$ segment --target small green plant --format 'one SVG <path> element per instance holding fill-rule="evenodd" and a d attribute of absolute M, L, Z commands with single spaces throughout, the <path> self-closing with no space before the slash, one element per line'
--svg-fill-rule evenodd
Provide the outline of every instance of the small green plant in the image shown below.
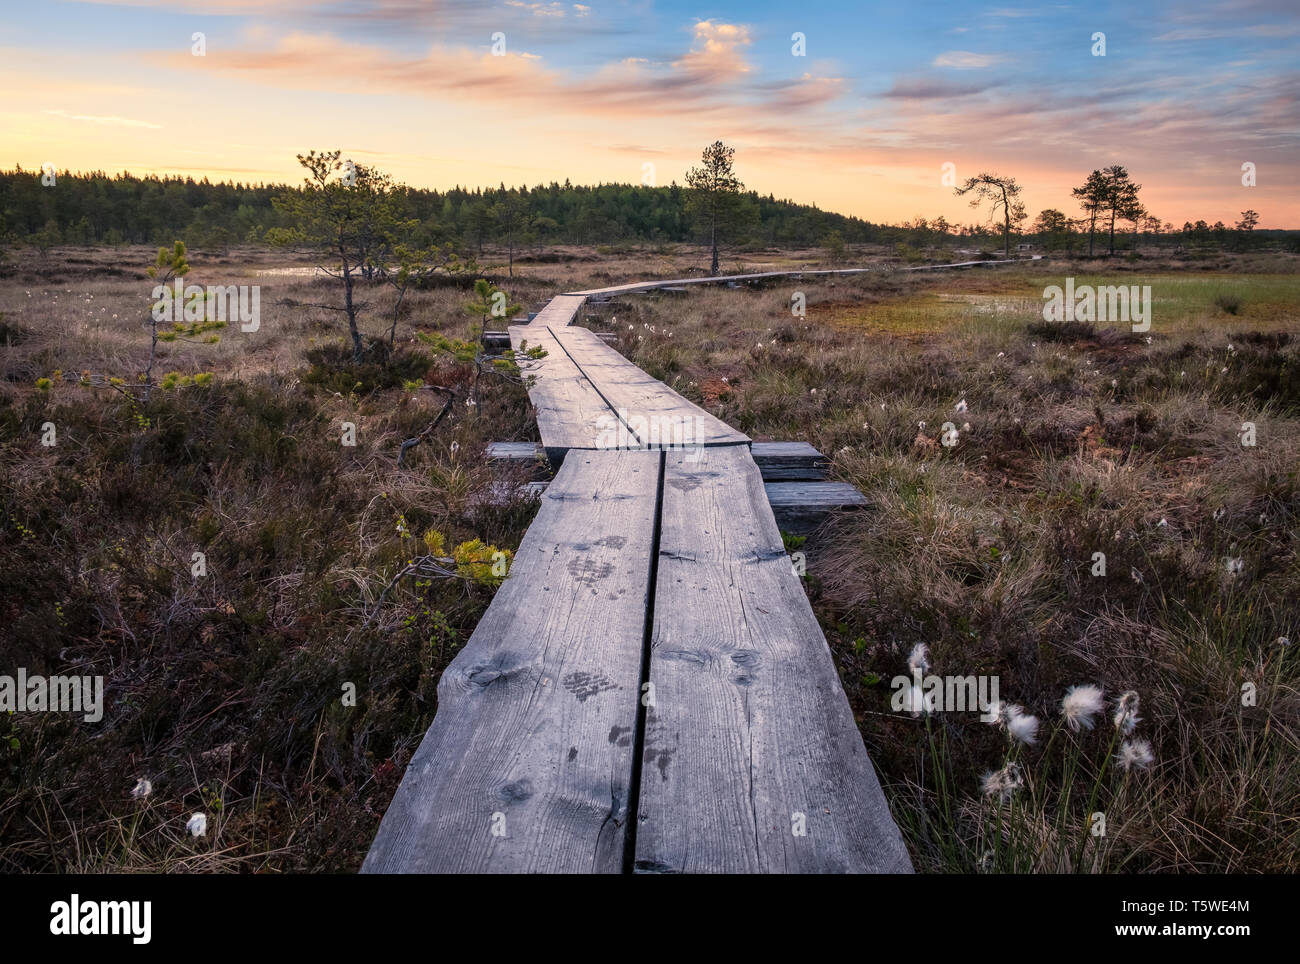
<path fill-rule="evenodd" d="M 481 324 L 485 327 L 491 320 L 507 321 L 522 311 L 522 305 L 510 302 L 506 293 L 484 278 L 475 280 L 474 288 L 475 298 L 464 305 L 465 312 L 480 319 Z"/>
<path fill-rule="evenodd" d="M 822 249 L 825 253 L 828 261 L 833 264 L 841 263 L 844 259 L 847 248 L 844 240 L 838 231 L 830 231 L 820 242 Z"/>
<path fill-rule="evenodd" d="M 1242 300 L 1238 295 L 1231 293 L 1219 293 L 1214 299 L 1215 306 L 1226 313 L 1233 315 L 1237 315 L 1242 306 Z"/>
<path fill-rule="evenodd" d="M 147 275 L 158 282 L 151 297 L 150 326 L 151 337 L 149 361 L 143 378 L 145 401 L 149 399 L 156 384 L 153 375 L 159 342 L 200 341 L 205 344 L 217 344 L 219 336 L 210 333 L 226 327 L 226 323 L 214 319 L 205 294 L 195 292 L 184 307 L 177 304 L 167 284 L 185 276 L 190 270 L 185 243 L 177 240 L 171 250 L 160 246 L 154 264 L 147 268 Z M 196 383 L 194 377 L 172 372 L 165 377 L 161 387 L 169 388 Z M 163 327 L 170 315 L 174 318 L 179 314 L 182 320 L 172 320 L 170 327 Z"/>

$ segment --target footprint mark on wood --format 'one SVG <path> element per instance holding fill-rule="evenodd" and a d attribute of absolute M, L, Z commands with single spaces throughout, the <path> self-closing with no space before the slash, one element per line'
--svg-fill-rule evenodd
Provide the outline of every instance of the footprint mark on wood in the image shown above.
<path fill-rule="evenodd" d="M 497 793 L 503 799 L 510 802 L 519 802 L 529 799 L 533 794 L 533 789 L 530 781 L 525 779 L 503 785 Z"/>
<path fill-rule="evenodd" d="M 644 762 L 645 766 L 657 766 L 662 780 L 668 782 L 668 766 L 678 749 L 676 738 L 660 723 L 655 720 L 652 709 L 648 709 Z"/>
<path fill-rule="evenodd" d="M 581 702 L 604 691 L 618 689 L 617 685 L 603 675 L 584 672 L 573 672 L 563 678 L 562 685 Z"/>
<path fill-rule="evenodd" d="M 569 561 L 566 568 L 576 582 L 587 584 L 593 584 L 610 576 L 614 571 L 614 566 L 606 561 L 595 565 L 582 556 Z"/>

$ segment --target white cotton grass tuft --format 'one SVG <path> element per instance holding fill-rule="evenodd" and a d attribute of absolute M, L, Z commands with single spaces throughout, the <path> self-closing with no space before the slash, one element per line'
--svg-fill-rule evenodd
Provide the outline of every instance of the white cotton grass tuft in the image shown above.
<path fill-rule="evenodd" d="M 1234 558 L 1228 558 L 1225 562 L 1225 567 L 1229 577 L 1235 577 L 1239 575 L 1243 572 L 1245 567 L 1244 560 L 1239 557 Z"/>
<path fill-rule="evenodd" d="M 963 397 L 956 405 L 954 409 L 956 413 L 964 413 L 968 411 L 968 405 L 965 399 Z"/>
<path fill-rule="evenodd" d="M 1139 694 L 1135 691 L 1125 691 L 1116 702 L 1116 708 L 1113 720 L 1116 729 L 1127 735 L 1132 733 L 1141 719 L 1137 714 L 1140 703 Z"/>
<path fill-rule="evenodd" d="M 995 797 L 1001 802 L 1008 802 L 1016 791 L 1022 787 L 1024 782 L 1020 766 L 1017 762 L 1010 762 L 1000 770 L 986 773 L 982 779 L 982 790 L 985 796 Z"/>
<path fill-rule="evenodd" d="M 1014 741 L 1027 745 L 1034 745 L 1037 741 L 1039 722 L 1038 717 L 1018 712 L 1019 707 L 1012 707 L 1016 712 L 1008 717 L 1006 728 L 1009 735 Z"/>
<path fill-rule="evenodd" d="M 1033 745 L 1037 740 L 1039 721 L 1036 716 L 1025 714 L 1021 706 L 1017 704 L 993 701 L 981 718 L 984 722 L 1002 727 L 1012 740 L 1027 745 Z"/>
<path fill-rule="evenodd" d="M 923 643 L 917 643 L 913 648 L 908 659 L 908 667 L 914 674 L 917 673 L 924 675 L 929 671 L 930 665 L 928 655 L 928 647 Z"/>
<path fill-rule="evenodd" d="M 1116 755 L 1116 762 L 1119 767 L 1126 772 L 1135 769 L 1148 769 L 1154 762 L 1154 754 L 1149 742 L 1145 740 L 1124 741 Z"/>
<path fill-rule="evenodd" d="M 191 815 L 186 825 L 186 829 L 192 836 L 196 837 L 205 836 L 207 828 L 207 818 L 205 813 L 198 812 Z"/>
<path fill-rule="evenodd" d="M 1070 729 L 1076 732 L 1081 728 L 1091 730 L 1094 725 L 1094 716 L 1103 710 L 1104 702 L 1102 690 L 1095 685 L 1085 684 L 1070 688 L 1062 701 L 1062 712 Z"/>
<path fill-rule="evenodd" d="M 145 778 L 139 778 L 131 793 L 132 798 L 137 799 L 144 799 L 151 795 L 152 791 L 152 786 L 151 781 Z"/>

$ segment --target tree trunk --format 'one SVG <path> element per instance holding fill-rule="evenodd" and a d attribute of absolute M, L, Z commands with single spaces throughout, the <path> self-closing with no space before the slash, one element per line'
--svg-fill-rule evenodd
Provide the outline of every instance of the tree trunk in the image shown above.
<path fill-rule="evenodd" d="M 719 262 L 717 240 L 717 225 L 715 216 L 711 224 L 711 247 L 712 251 L 711 266 L 710 272 L 711 276 L 717 276 L 719 272 Z"/>
<path fill-rule="evenodd" d="M 353 360 L 355 364 L 359 364 L 363 356 L 363 345 L 357 322 L 357 312 L 353 297 L 353 284 L 351 267 L 346 258 L 343 261 L 343 273 L 345 284 L 345 310 L 348 318 L 349 330 L 353 346 Z"/>
<path fill-rule="evenodd" d="M 400 308 L 405 294 L 405 288 L 400 288 L 393 312 L 393 320 L 389 335 L 388 342 L 390 354 L 394 348 L 395 342 L 395 333 L 398 325 Z"/>
<path fill-rule="evenodd" d="M 158 324 L 157 319 L 152 319 L 151 344 L 148 366 L 146 372 L 144 397 L 146 402 L 150 401 L 153 385 L 152 376 L 156 355 L 156 348 L 158 340 L 157 334 Z"/>

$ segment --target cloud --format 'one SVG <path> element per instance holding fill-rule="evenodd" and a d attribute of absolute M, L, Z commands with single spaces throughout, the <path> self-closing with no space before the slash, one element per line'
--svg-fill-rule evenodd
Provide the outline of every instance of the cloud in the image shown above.
<path fill-rule="evenodd" d="M 556 0 L 548 3 L 536 2 L 524 2 L 524 0 L 505 0 L 507 6 L 526 9 L 538 17 L 563 17 L 567 14 L 564 5 Z"/>
<path fill-rule="evenodd" d="M 1300 24 L 1286 24 L 1269 23 L 1237 26 L 1226 26 L 1219 24 L 1205 28 L 1186 28 L 1167 32 L 1154 37 L 1155 42 L 1166 43 L 1208 41 L 1218 41 L 1231 37 L 1277 39 L 1297 36 L 1300 32 Z"/>
<path fill-rule="evenodd" d="M 673 65 L 702 77 L 721 78 L 747 73 L 751 69 L 741 53 L 742 48 L 748 46 L 751 42 L 748 28 L 742 25 L 719 23 L 707 20 L 696 23 L 694 30 L 695 46 Z"/>
<path fill-rule="evenodd" d="M 769 99 L 778 107 L 807 107 L 837 97 L 843 84 L 839 79 L 811 77 L 765 85 L 744 82 L 752 72 L 742 53 L 752 40 L 746 26 L 704 20 L 694 25 L 692 47 L 670 63 L 628 57 L 605 65 L 582 77 L 548 68 L 537 54 L 510 48 L 504 57 L 462 47 L 433 46 L 422 54 L 398 53 L 389 47 L 301 31 L 291 32 L 269 47 L 257 45 L 211 52 L 205 58 L 171 55 L 171 66 L 239 75 L 294 89 L 368 91 L 412 94 L 432 99 L 448 97 L 484 100 L 516 108 L 582 115 L 619 113 L 670 116 L 689 111 L 702 115 L 736 109 L 740 104 Z"/>
<path fill-rule="evenodd" d="M 959 83 L 932 77 L 916 77 L 914 78 L 897 78 L 889 90 L 882 95 L 887 98 L 905 100 L 919 100 L 942 99 L 971 96 L 1000 86 L 1003 81 L 995 80 L 980 82 Z"/>
<path fill-rule="evenodd" d="M 933 66 L 960 69 L 976 69 L 985 68 L 997 63 L 1002 59 L 999 55 L 985 54 L 980 54 L 968 51 L 955 50 L 941 53 L 933 60 Z"/>
<path fill-rule="evenodd" d="M 832 102 L 845 94 L 847 90 L 846 79 L 838 77 L 818 77 L 806 73 L 797 80 L 774 82 L 759 85 L 755 89 L 762 93 L 766 107 L 783 112 L 803 111 Z"/>
<path fill-rule="evenodd" d="M 180 9 L 207 15 L 226 15 L 263 13 L 270 9 L 278 8 L 288 11 L 303 5 L 297 0 L 83 0 L 89 3 L 110 6 L 127 6 L 151 8 L 166 7 L 173 10 Z"/>
<path fill-rule="evenodd" d="M 81 122 L 85 122 L 108 126 L 117 126 L 137 128 L 162 129 L 163 125 L 139 120 L 113 116 L 74 114 L 64 110 L 45 110 L 44 113 L 70 120 Z"/>

